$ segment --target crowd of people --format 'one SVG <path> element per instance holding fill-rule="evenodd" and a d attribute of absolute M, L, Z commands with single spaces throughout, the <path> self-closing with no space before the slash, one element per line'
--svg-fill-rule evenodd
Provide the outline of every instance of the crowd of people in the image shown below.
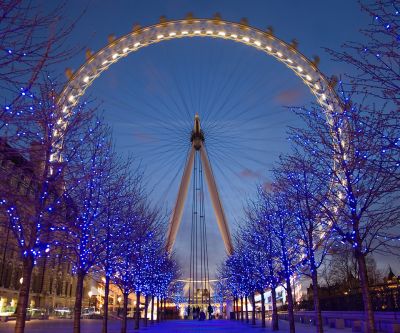
<path fill-rule="evenodd" d="M 189 305 L 186 312 L 187 312 L 187 318 L 191 318 L 194 320 L 204 321 L 206 319 L 206 315 L 205 310 L 203 307 L 193 305 L 193 307 L 192 307 Z M 212 315 L 214 311 L 212 306 L 213 305 L 209 304 L 206 310 L 208 314 L 208 320 L 210 320 L 214 317 Z"/>

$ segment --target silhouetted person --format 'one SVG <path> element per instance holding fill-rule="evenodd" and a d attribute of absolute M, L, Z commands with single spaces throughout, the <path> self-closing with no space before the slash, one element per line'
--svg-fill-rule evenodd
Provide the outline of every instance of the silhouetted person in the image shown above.
<path fill-rule="evenodd" d="M 193 319 L 197 319 L 198 313 L 197 314 L 197 309 L 194 305 L 193 307 L 193 312 L 192 310 L 193 315 Z"/>
<path fill-rule="evenodd" d="M 199 314 L 199 321 L 204 321 L 206 319 L 206 315 L 204 311 L 202 309 Z"/>
<path fill-rule="evenodd" d="M 211 304 L 209 304 L 207 309 L 209 316 L 209 320 L 213 319 L 212 318 L 213 308 L 211 305 Z"/>
<path fill-rule="evenodd" d="M 196 308 L 196 318 L 199 318 L 200 314 L 200 308 L 198 305 Z"/>

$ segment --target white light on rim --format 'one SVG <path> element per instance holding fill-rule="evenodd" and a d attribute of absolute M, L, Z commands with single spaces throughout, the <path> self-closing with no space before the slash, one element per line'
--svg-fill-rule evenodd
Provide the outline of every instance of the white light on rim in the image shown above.
<path fill-rule="evenodd" d="M 126 53 L 129 51 L 129 48 L 127 47 L 123 49 L 123 52 Z"/>
<path fill-rule="evenodd" d="M 171 32 L 170 31 L 169 36 L 175 36 L 176 34 L 176 32 Z"/>
<path fill-rule="evenodd" d="M 249 37 L 246 36 L 242 38 L 245 42 L 249 42 L 250 38 L 249 40 Z"/>
<path fill-rule="evenodd" d="M 206 33 L 209 34 L 213 34 L 213 31 L 211 30 L 207 30 Z"/>
<path fill-rule="evenodd" d="M 164 38 L 164 35 L 161 34 L 157 36 L 157 39 L 161 39 Z"/>
<path fill-rule="evenodd" d="M 200 30 L 196 30 L 195 29 L 194 34 L 200 34 L 202 32 Z"/>
<path fill-rule="evenodd" d="M 73 102 L 75 99 L 76 98 L 72 95 L 71 94 L 68 98 L 69 103 L 70 102 Z"/>
<path fill-rule="evenodd" d="M 255 45 L 260 47 L 261 46 L 261 42 L 257 40 L 255 41 L 254 42 Z"/>
<path fill-rule="evenodd" d="M 299 66 L 298 65 L 297 69 L 299 72 L 303 72 L 303 68 Z"/>
<path fill-rule="evenodd" d="M 89 76 L 85 76 L 83 80 L 86 84 L 89 80 Z"/>
<path fill-rule="evenodd" d="M 312 79 L 310 75 L 306 75 L 306 79 L 309 81 L 313 80 Z"/>
<path fill-rule="evenodd" d="M 237 38 L 238 36 L 235 34 L 231 34 L 232 39 L 233 38 Z"/>
<path fill-rule="evenodd" d="M 182 35 L 187 35 L 188 33 L 188 31 L 184 30 L 186 31 L 182 31 Z"/>
<path fill-rule="evenodd" d="M 272 50 L 273 49 L 269 46 L 267 46 L 266 48 L 270 53 Z"/>
<path fill-rule="evenodd" d="M 320 88 L 320 87 L 316 82 L 315 85 L 314 84 L 315 89 L 319 90 Z"/>
<path fill-rule="evenodd" d="M 64 105 L 62 112 L 65 113 L 68 111 L 67 107 L 65 106 Z"/>
<path fill-rule="evenodd" d="M 293 64 L 293 61 L 292 60 L 288 58 L 287 61 L 288 62 L 291 64 Z"/>
<path fill-rule="evenodd" d="M 120 55 L 118 53 L 114 53 L 116 54 L 113 54 L 112 58 L 115 59 Z"/>
<path fill-rule="evenodd" d="M 104 61 L 103 61 L 102 65 L 106 65 L 108 61 L 106 60 Z"/>
<path fill-rule="evenodd" d="M 278 51 L 277 53 L 278 57 L 282 57 L 282 53 Z"/>
<path fill-rule="evenodd" d="M 325 94 L 321 94 L 321 98 L 324 100 L 326 100 L 326 95 Z"/>
<path fill-rule="evenodd" d="M 136 42 L 134 45 L 134 47 L 136 47 L 140 46 L 141 43 L 140 42 Z"/>
<path fill-rule="evenodd" d="M 219 30 L 218 35 L 223 36 L 227 35 L 226 34 L 224 31 L 220 31 Z"/>

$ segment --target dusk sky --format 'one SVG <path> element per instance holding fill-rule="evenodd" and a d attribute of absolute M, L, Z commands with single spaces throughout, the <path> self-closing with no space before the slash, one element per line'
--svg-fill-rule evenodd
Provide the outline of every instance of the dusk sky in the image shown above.
<path fill-rule="evenodd" d="M 271 167 L 278 157 L 288 151 L 287 126 L 302 126 L 287 106 L 310 106 L 314 98 L 299 79 L 290 70 L 270 57 L 250 47 L 223 40 L 193 38 L 165 42 L 145 48 L 114 64 L 97 80 L 87 92 L 86 98 L 100 105 L 106 119 L 113 128 L 116 147 L 121 154 L 132 154 L 144 172 L 151 199 L 166 212 L 170 211 L 174 202 L 189 147 L 194 114 L 198 112 L 204 128 L 207 149 L 232 233 L 244 217 L 242 208 L 255 192 L 257 184 L 269 185 Z M 342 42 L 362 40 L 359 29 L 370 22 L 370 18 L 360 12 L 357 2 L 352 0 L 322 1 L 315 0 L 301 1 L 236 1 L 164 1 L 98 1 L 68 0 L 67 5 L 71 21 L 83 13 L 70 39 L 70 43 L 96 51 L 106 45 L 108 35 L 112 33 L 118 37 L 131 31 L 134 22 L 144 26 L 157 23 L 161 14 L 171 19 L 184 18 L 189 11 L 199 18 L 210 18 L 218 11 L 224 19 L 237 22 L 245 16 L 252 26 L 262 29 L 272 26 L 277 37 L 289 42 L 295 37 L 299 43 L 299 50 L 308 57 L 319 55 L 321 59 L 320 68 L 327 76 L 343 74 L 347 69 L 342 65 L 332 61 L 322 48 L 339 48 Z M 209 237 L 210 275 L 214 275 L 216 266 L 225 256 L 222 240 L 219 233 L 209 199 L 206 195 L 206 217 Z M 190 191 L 175 247 L 183 267 L 184 275 L 188 277 L 191 210 Z M 83 51 L 66 66 L 76 70 L 84 60 Z M 49 8 L 53 2 L 46 1 L 45 7 Z M 381 261 L 382 267 L 388 263 Z"/>

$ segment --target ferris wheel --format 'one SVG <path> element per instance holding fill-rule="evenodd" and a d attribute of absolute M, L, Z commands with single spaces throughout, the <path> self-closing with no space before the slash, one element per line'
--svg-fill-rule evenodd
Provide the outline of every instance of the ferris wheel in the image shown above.
<path fill-rule="evenodd" d="M 225 21 L 218 15 L 211 19 L 198 19 L 189 14 L 185 19 L 169 21 L 162 17 L 159 23 L 148 27 L 135 26 L 131 32 L 119 38 L 110 37 L 107 45 L 96 53 L 86 52 L 86 60 L 77 71 L 67 71 L 68 81 L 59 97 L 62 112 L 57 133 L 62 132 L 72 110 L 87 92 L 95 93 L 96 84 L 109 73 L 109 69 L 127 65 L 129 54 L 150 52 L 143 58 L 131 60 L 137 64 L 126 70 L 125 86 L 116 85 L 119 92 L 126 92 L 126 99 L 113 95 L 109 86 L 105 85 L 100 93 L 106 99 L 105 106 L 123 112 L 112 116 L 121 123 L 121 132 L 128 127 L 132 134 L 126 145 L 142 162 L 147 171 L 155 196 L 171 213 L 166 246 L 169 251 L 173 248 L 181 220 L 193 215 L 193 211 L 185 215 L 185 198 L 190 196 L 199 218 L 199 236 L 191 236 L 191 242 L 198 237 L 201 250 L 201 276 L 194 275 L 197 248 L 192 243 L 187 255 L 190 262 L 190 281 L 209 280 L 208 261 L 207 272 L 205 259 L 207 246 L 204 225 L 204 216 L 215 218 L 227 253 L 231 253 L 233 248 L 230 232 L 242 209 L 243 199 L 246 195 L 238 184 L 241 177 L 252 174 L 259 182 L 267 168 L 265 157 L 271 153 L 273 143 L 268 135 L 277 125 L 274 121 L 277 111 L 268 112 L 258 107 L 267 102 L 270 76 L 247 72 L 248 61 L 264 61 L 265 56 L 282 64 L 294 74 L 322 108 L 328 112 L 341 109 L 341 104 L 329 81 L 319 70 L 317 60 L 310 60 L 299 52 L 295 43 L 287 43 L 278 38 L 270 31 L 263 31 L 249 26 L 245 20 L 239 23 Z M 217 40 L 221 41 L 215 48 L 221 50 L 230 47 L 240 47 L 243 57 L 232 61 L 232 55 L 226 51 L 215 54 L 201 54 L 201 48 Z M 168 70 L 158 68 L 151 59 L 158 48 L 145 48 L 158 43 L 166 58 L 164 65 Z M 168 45 L 181 50 L 180 56 L 171 57 L 164 45 L 165 40 Z M 127 111 L 137 115 L 135 123 L 126 120 Z M 144 87 L 151 91 L 152 99 L 146 99 L 141 91 Z M 208 187 L 208 195 L 203 184 L 203 171 Z M 187 195 L 190 181 L 192 181 L 192 195 Z M 185 49 L 183 42 L 189 40 L 191 48 Z M 53 155 L 54 160 L 61 158 L 61 151 Z M 208 203 L 213 206 L 213 210 L 204 208 Z M 253 51 L 251 55 L 244 53 L 249 50 Z M 203 75 L 206 71 L 211 74 L 207 76 Z M 150 82 L 146 82 L 146 78 L 151 77 Z M 276 75 L 273 80 L 279 81 Z"/>

